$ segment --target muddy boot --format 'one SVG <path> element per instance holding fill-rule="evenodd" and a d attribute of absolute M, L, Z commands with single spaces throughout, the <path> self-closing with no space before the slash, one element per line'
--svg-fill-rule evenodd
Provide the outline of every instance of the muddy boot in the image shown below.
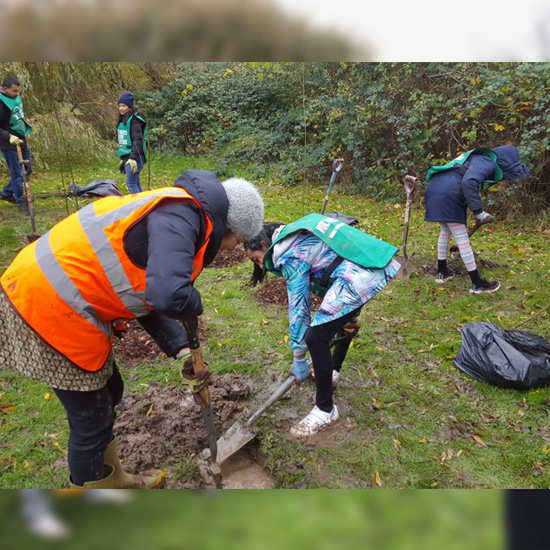
<path fill-rule="evenodd" d="M 82 490 L 87 489 L 115 489 L 115 475 L 114 477 L 115 470 L 113 466 L 105 464 L 105 476 L 103 479 L 95 481 L 87 482 L 82 486 L 75 485 L 70 478 L 69 483 L 70 488 L 68 491 Z"/>
<path fill-rule="evenodd" d="M 163 471 L 159 469 L 149 470 L 145 472 L 137 474 L 130 474 L 124 471 L 119 459 L 116 444 L 116 439 L 113 439 L 106 449 L 105 456 L 105 464 L 112 466 L 114 470 L 113 474 L 114 480 L 113 488 L 122 489 L 151 488 L 159 484 L 162 478 Z"/>

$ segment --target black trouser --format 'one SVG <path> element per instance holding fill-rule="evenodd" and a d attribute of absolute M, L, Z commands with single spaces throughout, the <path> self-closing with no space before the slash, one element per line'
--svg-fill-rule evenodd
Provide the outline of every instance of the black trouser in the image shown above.
<path fill-rule="evenodd" d="M 506 527 L 508 542 L 507 546 L 508 550 L 545 550 L 549 549 L 548 536 L 548 521 L 550 517 L 550 490 L 506 490 Z"/>
<path fill-rule="evenodd" d="M 316 404 L 318 408 L 326 412 L 331 412 L 333 408 L 332 372 L 336 363 L 337 371 L 341 366 L 351 342 L 351 340 L 346 343 L 340 344 L 335 347 L 334 358 L 331 352 L 331 341 L 336 334 L 341 334 L 341 330 L 350 320 L 359 315 L 360 308 L 344 316 L 327 323 L 308 328 L 305 335 L 305 340 L 312 362 L 315 375 L 316 387 Z"/>
<path fill-rule="evenodd" d="M 72 483 L 81 487 L 86 482 L 101 480 L 104 476 L 104 457 L 106 449 L 113 438 L 113 429 L 115 418 L 115 408 L 121 400 L 124 386 L 118 368 L 114 364 L 114 370 L 105 387 L 92 391 L 78 391 L 53 389 L 66 411 L 70 430 L 68 445 L 68 462 Z"/>

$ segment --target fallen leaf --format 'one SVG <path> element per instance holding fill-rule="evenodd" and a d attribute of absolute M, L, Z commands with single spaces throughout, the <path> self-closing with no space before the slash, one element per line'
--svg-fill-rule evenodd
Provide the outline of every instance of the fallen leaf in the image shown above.
<path fill-rule="evenodd" d="M 474 440 L 481 446 L 483 447 L 487 445 L 486 444 L 480 436 L 476 434 L 477 435 L 473 435 Z"/>
<path fill-rule="evenodd" d="M 378 486 L 382 487 L 382 482 L 380 478 L 379 473 L 377 470 L 375 476 L 375 481 Z"/>
<path fill-rule="evenodd" d="M 54 447 L 56 448 L 65 455 L 68 455 L 68 451 L 62 448 L 57 441 L 54 441 L 53 444 Z"/>
<path fill-rule="evenodd" d="M 155 483 L 155 486 L 158 486 L 163 480 L 166 474 L 166 469 L 163 469 L 161 473 L 159 475 Z"/>
<path fill-rule="evenodd" d="M 420 444 L 422 444 L 426 442 L 427 440 L 427 438 L 425 437 L 421 439 L 417 442 Z"/>
<path fill-rule="evenodd" d="M 46 392 L 43 397 L 45 400 L 49 400 L 53 399 L 53 397 L 50 393 Z"/>

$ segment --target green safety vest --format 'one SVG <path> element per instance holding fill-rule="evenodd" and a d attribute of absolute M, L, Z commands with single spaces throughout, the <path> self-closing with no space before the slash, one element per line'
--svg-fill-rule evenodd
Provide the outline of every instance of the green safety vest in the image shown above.
<path fill-rule="evenodd" d="M 267 270 L 280 276 L 281 272 L 275 269 L 272 258 L 274 245 L 292 234 L 305 230 L 315 235 L 324 242 L 341 257 L 365 268 L 383 268 L 387 266 L 397 251 L 396 247 L 373 237 L 343 222 L 328 216 L 313 213 L 285 226 L 267 251 L 263 262 Z M 317 279 L 313 279 L 311 288 L 312 292 L 321 296 L 326 293 L 327 288 L 320 288 Z"/>
<path fill-rule="evenodd" d="M 140 120 L 145 123 L 145 120 L 141 116 L 133 114 L 128 119 L 125 123 L 120 123 L 118 127 L 118 142 L 119 148 L 114 152 L 120 157 L 131 154 L 132 145 L 130 130 L 131 121 L 134 116 Z M 147 128 L 145 125 L 143 136 L 143 149 L 144 157 L 146 157 L 145 148 L 146 150 L 146 142 Z"/>
<path fill-rule="evenodd" d="M 451 169 L 464 163 L 471 154 L 483 154 L 490 157 L 493 161 L 495 167 L 494 174 L 495 180 L 484 180 L 481 185 L 481 189 L 492 185 L 503 179 L 502 171 L 496 162 L 497 156 L 492 150 L 484 148 L 476 148 L 463 154 L 444 165 L 440 166 L 432 166 L 428 171 L 426 175 L 426 181 L 429 182 L 432 177 L 437 173 Z"/>
<path fill-rule="evenodd" d="M 0 100 L 7 106 L 10 111 L 10 119 L 9 123 L 10 129 L 17 133 L 21 137 L 26 137 L 32 132 L 32 128 L 24 119 L 24 115 L 22 101 L 20 96 L 18 96 L 14 99 L 8 97 L 1 93 L 0 94 Z"/>

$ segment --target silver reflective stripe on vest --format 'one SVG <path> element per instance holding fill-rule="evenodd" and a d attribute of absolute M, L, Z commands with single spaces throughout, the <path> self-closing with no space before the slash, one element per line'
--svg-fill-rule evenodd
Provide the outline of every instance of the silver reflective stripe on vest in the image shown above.
<path fill-rule="evenodd" d="M 102 332 L 111 340 L 112 335 L 112 326 L 108 323 L 102 321 L 92 305 L 84 299 L 81 293 L 68 276 L 55 256 L 51 248 L 49 240 L 51 232 L 49 232 L 37 241 L 35 251 L 35 255 L 37 262 L 43 273 L 62 300 L 78 314 Z"/>
<path fill-rule="evenodd" d="M 142 197 L 104 214 L 97 216 L 92 203 L 79 211 L 78 216 L 83 229 L 103 269 L 110 284 L 127 309 L 137 317 L 147 315 L 150 311 L 145 304 L 143 291 L 135 292 L 123 268 L 117 255 L 104 231 L 106 227 L 129 216 L 136 210 L 146 205 L 159 196 L 182 196 L 180 192 L 169 192 L 163 191 Z"/>

